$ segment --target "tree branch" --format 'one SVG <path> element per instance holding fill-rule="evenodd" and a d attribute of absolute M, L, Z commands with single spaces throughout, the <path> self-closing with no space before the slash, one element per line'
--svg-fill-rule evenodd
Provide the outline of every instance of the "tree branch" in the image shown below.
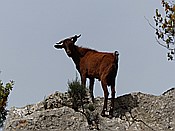
<path fill-rule="evenodd" d="M 159 40 L 155 37 L 156 40 L 158 44 L 169 50 L 170 50 L 168 47 L 159 42 Z"/>
<path fill-rule="evenodd" d="M 144 17 L 145 19 L 152 28 L 156 30 L 157 28 L 153 26 L 145 16 Z"/>

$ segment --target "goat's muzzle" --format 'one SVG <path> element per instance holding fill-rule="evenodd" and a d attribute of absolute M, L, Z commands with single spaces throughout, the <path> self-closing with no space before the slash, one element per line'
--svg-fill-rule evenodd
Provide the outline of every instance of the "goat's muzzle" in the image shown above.
<path fill-rule="evenodd" d="M 66 51 L 67 54 L 70 58 L 71 56 L 71 51 Z"/>

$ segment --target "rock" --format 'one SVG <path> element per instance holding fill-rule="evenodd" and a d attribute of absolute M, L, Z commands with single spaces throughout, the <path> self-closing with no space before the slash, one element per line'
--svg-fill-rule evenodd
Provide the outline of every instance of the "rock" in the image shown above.
<path fill-rule="evenodd" d="M 18 108 L 14 107 L 10 109 L 4 128 L 4 131 L 29 130 L 40 130 L 57 131 L 61 130 L 74 131 L 84 131 L 93 130 L 108 131 L 106 130 L 115 131 L 136 131 L 140 130 L 151 131 L 175 131 L 175 87 L 161 94 L 160 96 L 156 96 L 139 92 L 135 93 L 132 93 L 117 97 L 115 100 L 115 107 L 112 118 L 111 116 L 102 117 L 100 114 L 102 110 L 104 98 L 100 97 L 95 98 L 95 104 L 90 103 L 90 98 L 86 102 L 84 106 L 86 111 L 84 111 L 80 108 L 78 112 L 74 111 L 72 108 L 72 103 L 68 93 L 64 93 L 56 92 L 52 94 L 40 102 L 32 105 L 28 105 L 24 107 Z M 110 100 L 108 103 L 108 107 L 110 107 Z"/>

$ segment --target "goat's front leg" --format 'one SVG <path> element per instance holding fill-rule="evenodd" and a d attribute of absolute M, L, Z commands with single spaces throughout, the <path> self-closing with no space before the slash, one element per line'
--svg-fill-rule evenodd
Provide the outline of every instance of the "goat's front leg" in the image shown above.
<path fill-rule="evenodd" d="M 90 93 L 92 100 L 93 104 L 94 103 L 94 99 L 93 90 L 94 82 L 94 78 L 90 78 L 90 83 L 89 87 Z"/>
<path fill-rule="evenodd" d="M 82 84 L 85 88 L 86 86 L 86 76 L 82 74 L 81 77 L 81 86 Z"/>

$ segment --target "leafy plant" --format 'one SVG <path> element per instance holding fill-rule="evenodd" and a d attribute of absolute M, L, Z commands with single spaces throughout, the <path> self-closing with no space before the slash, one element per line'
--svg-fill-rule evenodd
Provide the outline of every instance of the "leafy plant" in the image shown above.
<path fill-rule="evenodd" d="M 81 84 L 79 80 L 78 79 L 77 74 L 75 80 L 71 81 L 72 82 L 68 81 L 68 92 L 70 96 L 72 99 L 72 108 L 76 111 L 78 111 L 83 114 L 86 118 L 88 122 L 88 124 L 91 126 L 88 128 L 94 127 L 91 129 L 95 129 L 99 130 L 98 123 L 99 125 L 99 114 L 95 112 L 94 112 L 96 107 L 95 106 L 94 104 L 90 104 L 85 101 L 85 99 L 88 93 L 87 92 L 88 90 L 82 85 Z M 79 107 L 82 107 L 83 111 L 79 110 Z"/>
<path fill-rule="evenodd" d="M 68 81 L 68 92 L 70 96 L 72 99 L 73 109 L 76 111 L 78 111 L 78 108 L 81 106 L 83 110 L 84 113 L 84 102 L 87 92 L 86 87 L 85 87 L 79 83 L 81 82 L 79 81 L 77 75 L 75 79 L 76 80 L 71 81 L 73 82 Z"/>
<path fill-rule="evenodd" d="M 9 96 L 11 90 L 12 90 L 14 83 L 14 81 L 11 81 L 9 82 L 4 86 L 2 81 L 0 79 L 0 127 L 4 126 L 3 125 L 4 120 L 5 121 L 7 113 L 6 107 L 7 105 L 8 96 Z"/>
<path fill-rule="evenodd" d="M 161 14 L 157 8 L 154 16 L 154 18 L 153 16 L 155 22 L 156 28 L 153 29 L 155 29 L 156 39 L 159 44 L 164 47 L 168 49 L 169 50 L 167 54 L 168 61 L 169 60 L 173 60 L 175 56 L 174 53 L 175 55 L 175 3 L 172 1 L 166 2 L 165 0 L 161 0 L 161 3 L 164 9 L 164 15 L 163 13 Z"/>

